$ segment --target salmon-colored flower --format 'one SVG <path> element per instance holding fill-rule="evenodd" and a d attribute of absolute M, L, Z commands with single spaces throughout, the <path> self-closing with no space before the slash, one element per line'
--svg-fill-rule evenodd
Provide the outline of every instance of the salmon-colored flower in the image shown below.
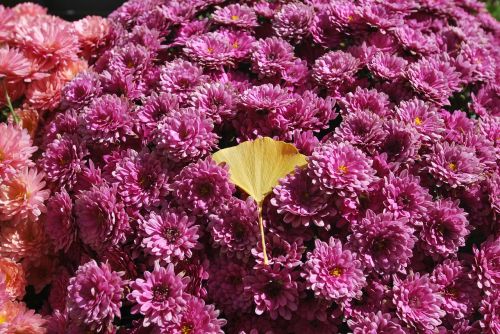
<path fill-rule="evenodd" d="M 4 226 L 0 229 L 0 257 L 10 258 L 15 261 L 19 261 L 25 257 L 34 256 L 39 256 L 43 254 L 47 247 L 48 242 L 44 233 L 43 225 L 38 222 L 27 221 L 14 226 L 10 225 Z"/>
<path fill-rule="evenodd" d="M 26 282 L 24 270 L 20 264 L 8 259 L 4 258 L 0 258 L 0 276 L 4 275 L 5 279 L 4 281 L 7 294 L 10 299 L 22 299 L 25 293 Z"/>
<path fill-rule="evenodd" d="M 74 26 L 80 47 L 80 53 L 85 59 L 89 60 L 96 56 L 98 50 L 105 45 L 110 31 L 110 27 L 107 19 L 97 16 L 88 16 L 78 21 L 74 22 Z"/>

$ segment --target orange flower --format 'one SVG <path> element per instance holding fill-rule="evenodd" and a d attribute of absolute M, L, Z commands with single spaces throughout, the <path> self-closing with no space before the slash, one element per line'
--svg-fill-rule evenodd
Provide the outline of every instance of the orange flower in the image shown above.
<path fill-rule="evenodd" d="M 8 259 L 4 258 L 0 258 L 0 274 L 5 276 L 6 291 L 11 299 L 22 299 L 25 293 L 26 281 L 24 271 L 20 264 Z"/>

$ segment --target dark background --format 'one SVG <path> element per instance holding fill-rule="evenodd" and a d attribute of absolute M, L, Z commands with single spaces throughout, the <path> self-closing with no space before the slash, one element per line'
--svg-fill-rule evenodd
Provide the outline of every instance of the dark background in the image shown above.
<path fill-rule="evenodd" d="M 93 15 L 106 16 L 126 1 L 124 0 L 31 0 L 30 2 L 36 3 L 48 8 L 50 14 L 56 15 L 68 20 L 76 20 L 84 17 L 88 15 Z M 29 0 L 0 0 L 0 4 L 9 7 L 28 1 Z"/>

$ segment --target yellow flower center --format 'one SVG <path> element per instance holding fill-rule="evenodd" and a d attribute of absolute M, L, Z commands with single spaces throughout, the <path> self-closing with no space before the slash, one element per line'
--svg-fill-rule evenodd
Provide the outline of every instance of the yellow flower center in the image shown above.
<path fill-rule="evenodd" d="M 188 334 L 192 333 L 193 327 L 192 325 L 186 324 L 184 325 L 182 325 L 181 329 L 181 333 L 184 334 Z"/>
<path fill-rule="evenodd" d="M 4 160 L 5 159 L 5 155 L 0 149 L 0 162 Z"/>
<path fill-rule="evenodd" d="M 6 322 L 7 320 L 7 319 L 4 315 L 0 314 L 0 324 L 2 324 Z"/>
<path fill-rule="evenodd" d="M 214 52 L 213 51 L 213 48 L 209 47 L 208 49 L 207 47 L 207 51 L 210 53 Z"/>
<path fill-rule="evenodd" d="M 348 172 L 348 167 L 345 165 L 340 165 L 338 168 L 339 171 L 345 174 L 346 173 Z"/>
<path fill-rule="evenodd" d="M 334 267 L 329 270 L 329 274 L 334 277 L 340 277 L 343 273 L 343 269 L 339 267 Z"/>
<path fill-rule="evenodd" d="M 416 117 L 414 121 L 415 123 L 415 125 L 420 126 L 422 123 L 421 119 L 418 117 Z"/>
<path fill-rule="evenodd" d="M 233 48 L 236 49 L 240 46 L 239 45 L 238 42 L 235 41 L 232 45 Z"/>
<path fill-rule="evenodd" d="M 449 169 L 453 170 L 451 171 L 456 171 L 457 169 L 457 167 L 455 163 L 451 162 L 449 163 L 448 164 Z"/>
<path fill-rule="evenodd" d="M 19 200 L 28 198 L 30 194 L 28 192 L 25 184 L 21 182 L 16 182 L 10 189 L 9 194 L 9 198 L 12 199 Z"/>
<path fill-rule="evenodd" d="M 232 14 L 231 19 L 234 21 L 239 19 L 239 16 L 237 15 L 233 15 Z"/>

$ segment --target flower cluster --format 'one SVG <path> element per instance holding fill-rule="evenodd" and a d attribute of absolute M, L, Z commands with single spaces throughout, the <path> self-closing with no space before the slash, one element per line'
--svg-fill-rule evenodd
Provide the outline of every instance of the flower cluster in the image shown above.
<path fill-rule="evenodd" d="M 52 111 L 59 107 L 61 100 L 61 92 L 65 84 L 70 81 L 80 72 L 88 68 L 88 63 L 93 61 L 95 54 L 107 44 L 110 30 L 106 19 L 98 17 L 90 16 L 73 23 L 68 22 L 48 14 L 46 9 L 33 3 L 22 3 L 10 9 L 0 5 L 0 104 L 1 109 L 0 119 L 7 117 L 19 122 L 34 135 L 40 120 L 44 118 L 47 111 Z"/>
<path fill-rule="evenodd" d="M 108 27 L 96 18 L 74 26 L 87 34 L 79 54 L 93 64 L 62 88 L 60 112 L 48 119 L 36 136 L 43 151 L 34 164 L 29 160 L 34 151 L 28 134 L 9 124 L 0 131 L 0 255 L 8 259 L 0 264 L 15 281 L 0 279 L 0 299 L 9 301 L 0 312 L 0 333 L 3 319 L 14 326 L 29 318 L 31 326 L 43 326 L 42 319 L 19 306 L 23 294 L 22 265 L 28 282 L 43 301 L 42 309 L 49 333 L 305 333 L 472 333 L 499 334 L 500 317 L 500 178 L 498 66 L 500 26 L 479 1 L 376 0 L 354 1 L 243 1 L 206 0 L 184 1 L 130 0 L 110 15 Z M 261 136 L 292 143 L 307 157 L 307 165 L 284 177 L 260 205 L 231 182 L 230 166 L 214 162 L 211 153 Z M 62 37 L 60 47 L 44 55 L 44 64 L 56 65 L 68 50 Z M 265 248 L 260 241 L 259 215 L 263 217 Z M 0 16 L 0 28 L 9 23 Z M 50 249 L 43 253 L 42 241 Z M 2 15 L 19 15 L 9 10 Z"/>

